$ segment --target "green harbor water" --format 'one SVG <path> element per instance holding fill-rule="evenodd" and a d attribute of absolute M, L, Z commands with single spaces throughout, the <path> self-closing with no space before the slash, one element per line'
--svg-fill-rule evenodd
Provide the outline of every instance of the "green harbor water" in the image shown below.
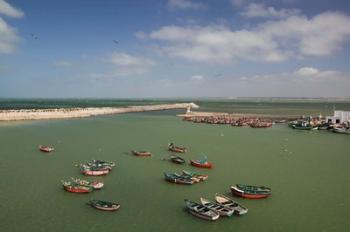
<path fill-rule="evenodd" d="M 0 123 L 0 230 L 13 232 L 32 231 L 63 231 L 67 232 L 86 231 L 101 231 L 105 232 L 126 231 L 251 231 L 292 231 L 350 231 L 350 170 L 350 136 L 321 131 L 301 131 L 293 130 L 282 124 L 266 129 L 238 128 L 227 126 L 210 125 L 185 122 L 174 116 L 178 111 L 151 112 L 66 120 L 15 122 Z M 249 209 L 248 214 L 240 217 L 222 218 L 215 222 L 207 222 L 192 216 L 184 210 L 184 198 L 199 201 L 199 197 L 213 199 L 215 192 L 229 194 L 229 186 L 237 183 L 270 186 L 273 192 L 271 198 L 260 200 L 249 200 L 234 198 Z M 82 176 L 74 165 L 94 158 L 114 161 L 118 164 L 108 176 L 88 179 L 96 179 L 105 181 L 105 187 L 101 190 L 86 194 L 76 194 L 65 192 L 60 181 L 65 178 Z M 170 141 L 188 147 L 188 153 L 181 155 L 187 160 L 206 154 L 215 165 L 213 170 L 196 169 L 187 164 L 182 166 L 166 161 L 170 154 L 167 150 L 167 145 Z M 209 179 L 205 182 L 190 186 L 174 185 L 163 180 L 163 171 L 191 170 L 209 175 Z M 121 204 L 120 210 L 112 213 L 95 210 L 85 204 L 91 198 L 115 201 Z M 150 158 L 134 157 L 128 152 L 133 149 L 152 151 L 154 155 Z M 57 150 L 51 154 L 40 153 L 37 149 L 38 144 L 52 144 Z"/>

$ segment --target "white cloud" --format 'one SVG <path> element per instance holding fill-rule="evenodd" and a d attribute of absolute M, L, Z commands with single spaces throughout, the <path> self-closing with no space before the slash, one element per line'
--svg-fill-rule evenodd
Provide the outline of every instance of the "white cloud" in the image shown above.
<path fill-rule="evenodd" d="M 241 80 L 250 81 L 266 81 L 273 82 L 277 81 L 288 82 L 311 82 L 317 84 L 317 82 L 329 82 L 350 83 L 350 74 L 334 70 L 320 70 L 314 67 L 302 67 L 297 70 L 293 72 L 285 72 L 277 74 L 253 75 L 253 76 L 241 78 Z M 317 87 L 317 85 L 314 86 Z"/>
<path fill-rule="evenodd" d="M 115 75 L 119 76 L 134 75 L 138 75 L 146 73 L 152 67 L 156 65 L 156 64 L 153 60 L 146 58 L 133 56 L 125 53 L 121 53 L 115 52 L 110 55 L 110 56 L 107 61 L 115 66 Z"/>
<path fill-rule="evenodd" d="M 319 73 L 319 70 L 315 68 L 311 67 L 303 67 L 301 68 L 295 72 L 296 75 L 301 76 L 310 76 L 315 75 Z"/>
<path fill-rule="evenodd" d="M 205 78 L 201 75 L 194 75 L 190 78 L 193 80 L 202 80 Z"/>
<path fill-rule="evenodd" d="M 171 9 L 184 9 L 182 10 L 191 9 L 196 10 L 200 9 L 204 9 L 207 7 L 204 4 L 191 1 L 192 0 L 169 0 L 168 3 L 168 7 Z"/>
<path fill-rule="evenodd" d="M 4 0 L 0 0 L 0 14 L 6 15 L 7 16 L 15 18 L 20 18 L 24 16 L 24 14 L 21 10 L 16 8 L 12 6 Z"/>
<path fill-rule="evenodd" d="M 15 46 L 16 44 L 19 40 L 16 29 L 15 29 L 10 26 L 0 17 L 0 54 L 8 54 L 12 53 L 15 49 Z"/>
<path fill-rule="evenodd" d="M 161 41 L 160 50 L 172 57 L 177 57 L 186 59 L 192 61 L 222 63 L 227 63 L 237 59 L 273 62 L 280 62 L 292 58 L 299 58 L 305 56 L 324 56 L 332 54 L 341 48 L 344 43 L 350 38 L 350 17 L 338 12 L 326 12 L 309 19 L 305 16 L 297 15 L 278 20 L 261 23 L 254 27 L 249 29 L 233 30 L 229 27 L 220 25 L 198 26 L 189 26 L 185 27 L 172 25 L 163 27 L 150 33 L 149 38 Z"/>
<path fill-rule="evenodd" d="M 301 12 L 300 10 L 296 9 L 282 9 L 278 10 L 273 7 L 269 6 L 269 7 L 263 4 L 257 3 L 251 3 L 246 7 L 244 12 L 242 12 L 242 15 L 246 17 L 253 17 L 272 18 L 286 18 L 291 16 L 300 14 Z"/>

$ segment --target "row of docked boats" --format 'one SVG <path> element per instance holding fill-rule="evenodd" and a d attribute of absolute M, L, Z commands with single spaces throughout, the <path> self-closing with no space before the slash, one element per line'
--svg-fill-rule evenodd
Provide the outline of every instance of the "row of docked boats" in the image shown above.
<path fill-rule="evenodd" d="M 225 217 L 229 217 L 233 215 L 233 214 L 238 215 L 242 215 L 247 213 L 248 209 L 237 202 L 231 198 L 221 194 L 215 194 L 215 201 L 211 201 L 207 199 L 200 197 L 200 203 L 185 199 L 185 207 L 188 209 L 189 213 L 199 218 L 211 221 L 216 221 L 220 217 L 224 216 Z"/>
<path fill-rule="evenodd" d="M 110 161 L 97 160 L 93 160 L 83 164 L 79 164 L 78 166 L 82 174 L 90 176 L 98 176 L 107 175 L 113 168 L 116 164 L 115 163 Z"/>
<path fill-rule="evenodd" d="M 177 184 L 190 185 L 192 185 L 199 182 L 204 181 L 208 179 L 208 175 L 204 175 L 191 172 L 187 171 L 182 171 L 182 174 L 165 172 L 164 175 L 166 181 Z"/>
<path fill-rule="evenodd" d="M 234 214 L 237 215 L 242 215 L 247 213 L 248 209 L 231 198 L 227 196 L 220 194 L 215 194 L 215 201 L 211 201 L 207 199 L 201 197 L 199 203 L 185 199 L 185 207 L 188 209 L 189 213 L 199 218 L 211 221 L 216 221 L 220 217 L 224 216 L 229 217 Z M 230 189 L 233 196 L 237 196 L 250 199 L 260 199 L 269 197 L 271 194 L 271 189 L 267 187 L 263 186 L 253 186 L 249 185 L 237 184 L 238 185 L 231 186 Z"/>

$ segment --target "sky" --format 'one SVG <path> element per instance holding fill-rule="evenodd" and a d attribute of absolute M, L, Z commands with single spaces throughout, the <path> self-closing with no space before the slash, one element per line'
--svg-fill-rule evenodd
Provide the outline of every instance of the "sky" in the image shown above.
<path fill-rule="evenodd" d="M 203 0 L 64 0 L 57 1 L 37 0 L 0 0 L 0 97 L 5 98 L 166 98 L 223 97 L 227 98 L 246 97 L 329 97 L 350 98 L 350 1 L 344 0 Z"/>

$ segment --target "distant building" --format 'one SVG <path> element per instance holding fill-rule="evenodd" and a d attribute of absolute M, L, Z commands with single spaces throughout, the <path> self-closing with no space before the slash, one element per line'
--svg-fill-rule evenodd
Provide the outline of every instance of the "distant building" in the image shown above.
<path fill-rule="evenodd" d="M 326 117 L 326 121 L 329 123 L 349 123 L 350 121 L 350 111 L 334 111 L 334 116 L 330 116 Z"/>

